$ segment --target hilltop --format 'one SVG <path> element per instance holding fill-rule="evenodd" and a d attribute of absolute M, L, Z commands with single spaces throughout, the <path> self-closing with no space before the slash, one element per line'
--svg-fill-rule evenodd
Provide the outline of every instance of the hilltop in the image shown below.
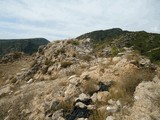
<path fill-rule="evenodd" d="M 43 38 L 30 38 L 28 39 L 0 39 L 0 56 L 2 56 L 9 53 L 14 52 L 23 52 L 27 54 L 31 54 L 30 55 L 37 51 L 39 47 L 39 46 L 48 44 L 50 42 L 47 39 Z"/>
<path fill-rule="evenodd" d="M 28 65 L 18 67 L 17 73 L 3 82 L 0 88 L 0 119 L 11 120 L 17 119 L 26 120 L 142 120 L 158 120 L 160 117 L 160 104 L 159 100 L 160 96 L 160 67 L 157 63 L 160 59 L 155 59 L 154 54 L 152 54 L 154 59 L 150 61 L 149 50 L 152 53 L 159 50 L 156 44 L 159 44 L 159 34 L 155 34 L 143 32 L 130 32 L 119 29 L 111 29 L 111 30 L 91 32 L 73 39 L 53 41 L 45 46 L 39 48 L 33 59 L 28 59 L 31 63 Z M 142 45 L 147 47 L 138 47 L 139 40 L 141 41 Z M 143 34 L 150 37 L 143 37 Z M 144 52 L 140 51 L 144 48 Z M 27 63 L 27 59 L 23 62 Z M 150 47 L 149 43 L 152 43 Z"/>
<path fill-rule="evenodd" d="M 122 29 L 118 28 L 112 28 L 114 29 L 104 30 L 95 31 L 88 33 L 84 34 L 76 38 L 79 39 L 83 39 L 90 38 L 91 40 L 92 45 L 96 52 L 104 49 L 109 46 L 115 53 L 113 54 L 116 54 L 121 51 L 123 51 L 123 47 L 133 47 L 134 50 L 138 50 L 140 53 L 141 54 L 147 56 L 152 62 L 156 62 L 160 60 L 160 34 L 152 33 L 148 33 L 144 31 L 139 31 L 135 32 L 129 31 L 123 31 Z"/>

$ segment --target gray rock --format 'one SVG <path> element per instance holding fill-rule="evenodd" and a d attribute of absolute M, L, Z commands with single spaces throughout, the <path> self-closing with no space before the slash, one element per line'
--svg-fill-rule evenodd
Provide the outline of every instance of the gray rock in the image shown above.
<path fill-rule="evenodd" d="M 80 90 L 76 85 L 70 84 L 67 86 L 65 93 L 64 91 L 65 97 L 69 98 L 70 97 L 72 97 L 78 95 L 80 92 Z"/>
<path fill-rule="evenodd" d="M 83 93 L 81 93 L 78 98 L 75 99 L 75 101 L 78 99 L 82 101 L 84 101 L 90 99 L 90 96 Z"/>
<path fill-rule="evenodd" d="M 111 113 L 114 113 L 118 111 L 118 106 L 116 105 L 112 106 L 107 106 L 106 110 Z"/>
<path fill-rule="evenodd" d="M 95 110 L 96 108 L 96 106 L 94 105 L 88 105 L 87 108 L 89 110 Z"/>
<path fill-rule="evenodd" d="M 69 77 L 68 80 L 70 80 L 77 77 L 77 75 L 73 75 Z"/>
<path fill-rule="evenodd" d="M 90 77 L 88 72 L 85 72 L 83 73 L 82 74 L 80 77 L 81 78 L 84 80 L 89 80 L 90 78 Z"/>
<path fill-rule="evenodd" d="M 112 105 L 116 104 L 116 101 L 115 101 L 111 99 L 109 99 L 108 102 L 108 104 Z"/>
<path fill-rule="evenodd" d="M 105 119 L 108 120 L 115 120 L 115 117 L 111 116 L 109 116 Z"/>
<path fill-rule="evenodd" d="M 141 59 L 139 62 L 140 65 L 144 67 L 149 67 L 151 63 L 150 60 L 145 58 L 146 59 Z"/>
<path fill-rule="evenodd" d="M 78 102 L 74 105 L 80 108 L 86 108 L 88 106 L 86 105 L 85 104 L 81 102 Z"/>
<path fill-rule="evenodd" d="M 63 109 L 62 109 L 55 111 L 52 115 L 52 120 L 63 120 Z"/>
<path fill-rule="evenodd" d="M 91 96 L 91 100 L 94 102 L 98 101 L 97 100 L 97 93 L 95 93 Z"/>
<path fill-rule="evenodd" d="M 29 84 L 33 82 L 33 81 L 32 77 L 31 79 L 28 79 L 30 80 L 26 82 Z"/>
<path fill-rule="evenodd" d="M 8 116 L 3 119 L 5 120 L 10 120 L 9 116 Z"/>
<path fill-rule="evenodd" d="M 80 83 L 80 79 L 75 75 L 71 76 L 68 78 L 68 79 L 70 83 L 70 84 L 77 85 Z"/>
<path fill-rule="evenodd" d="M 57 108 L 60 106 L 60 102 L 57 100 L 53 100 L 50 105 L 50 109 L 53 110 L 59 109 Z"/>
<path fill-rule="evenodd" d="M 88 118 L 79 118 L 76 120 L 88 120 Z"/>

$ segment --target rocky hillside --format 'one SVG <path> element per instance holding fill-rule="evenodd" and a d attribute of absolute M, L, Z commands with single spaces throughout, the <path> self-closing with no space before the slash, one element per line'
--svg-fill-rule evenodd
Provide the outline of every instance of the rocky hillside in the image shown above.
<path fill-rule="evenodd" d="M 0 39 L 0 56 L 2 56 L 9 53 L 14 52 L 23 52 L 27 54 L 31 54 L 35 52 L 37 52 L 37 51 L 39 47 L 39 46 L 48 44 L 49 42 L 49 41 L 43 38 L 32 38 L 28 39 Z"/>
<path fill-rule="evenodd" d="M 157 64 L 160 60 L 160 34 L 150 33 L 148 33 L 144 31 L 134 32 L 128 31 L 124 31 L 119 28 L 115 28 L 113 29 L 96 31 L 84 34 L 76 38 L 79 39 L 90 38 L 92 43 L 95 50 L 95 51 L 100 50 L 100 51 L 110 46 L 115 55 L 116 54 L 121 51 L 123 51 L 123 47 L 133 47 L 133 49 L 138 50 L 141 54 L 146 56 L 150 58 L 152 60 L 150 61 L 157 62 Z"/>
<path fill-rule="evenodd" d="M 147 58 L 143 56 L 132 47 L 121 46 L 122 51 L 118 48 L 108 44 L 103 47 L 99 47 L 103 44 L 98 44 L 98 48 L 94 47 L 99 41 L 94 42 L 95 39 L 86 37 L 80 37 L 76 39 L 57 41 L 50 43 L 46 46 L 40 47 L 36 55 L 34 60 L 28 69 L 24 69 L 16 75 L 6 81 L 4 85 L 0 87 L 0 120 L 159 120 L 160 116 L 160 73 L 159 66 L 154 64 Z M 116 35 L 118 36 L 124 32 L 118 29 L 119 33 Z M 119 39 L 114 39 L 114 43 L 117 40 L 118 45 Z M 109 41 L 102 41 L 105 43 Z"/>

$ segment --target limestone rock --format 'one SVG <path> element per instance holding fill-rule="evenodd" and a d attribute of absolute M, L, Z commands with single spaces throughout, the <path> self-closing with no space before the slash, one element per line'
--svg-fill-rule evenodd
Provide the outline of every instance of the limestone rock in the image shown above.
<path fill-rule="evenodd" d="M 108 120 L 116 120 L 115 117 L 111 116 L 109 116 L 105 119 Z"/>
<path fill-rule="evenodd" d="M 65 93 L 65 97 L 71 97 L 79 94 L 80 92 L 79 88 L 76 86 L 72 84 L 69 84 L 69 86 L 67 86 Z"/>
<path fill-rule="evenodd" d="M 79 118 L 76 120 L 88 120 L 88 118 Z"/>
<path fill-rule="evenodd" d="M 87 108 L 89 110 L 95 110 L 96 109 L 95 105 L 88 105 Z"/>
<path fill-rule="evenodd" d="M 75 101 L 78 99 L 82 101 L 84 101 L 90 99 L 90 96 L 86 94 L 82 93 L 81 93 L 78 98 L 77 97 Z"/>
<path fill-rule="evenodd" d="M 121 57 L 113 57 L 112 61 L 116 63 L 120 61 L 121 59 Z"/>
<path fill-rule="evenodd" d="M 84 103 L 80 102 L 78 102 L 74 105 L 80 108 L 84 108 L 87 107 Z"/>
<path fill-rule="evenodd" d="M 68 78 L 68 79 L 70 83 L 74 85 L 78 85 L 80 83 L 80 79 L 75 75 L 71 76 Z"/>
<path fill-rule="evenodd" d="M 112 105 L 116 104 L 116 101 L 115 101 L 111 99 L 109 99 L 108 102 L 111 106 Z"/>
<path fill-rule="evenodd" d="M 91 100 L 94 102 L 98 101 L 97 100 L 97 93 L 95 93 L 91 96 Z"/>
<path fill-rule="evenodd" d="M 118 106 L 116 105 L 112 106 L 108 106 L 106 109 L 108 112 L 113 113 L 117 112 L 118 110 Z"/>
<path fill-rule="evenodd" d="M 62 109 L 55 111 L 52 116 L 52 120 L 63 120 L 63 109 Z"/>
<path fill-rule="evenodd" d="M 138 100 L 137 98 L 136 101 L 135 101 L 131 110 L 131 114 L 127 119 L 133 120 L 137 120 L 141 119 L 146 120 L 152 120 L 153 117 L 155 120 L 159 120 L 160 116 L 159 102 L 160 94 L 160 84 L 153 82 L 143 82 L 138 85 L 134 94 L 135 97 L 138 96 Z"/>
<path fill-rule="evenodd" d="M 108 98 L 109 94 L 109 92 L 108 91 L 104 91 L 102 92 L 98 92 L 97 95 L 97 100 L 100 102 L 106 102 Z"/>
<path fill-rule="evenodd" d="M 29 81 L 26 82 L 29 84 L 33 82 L 33 81 L 32 77 Z"/>

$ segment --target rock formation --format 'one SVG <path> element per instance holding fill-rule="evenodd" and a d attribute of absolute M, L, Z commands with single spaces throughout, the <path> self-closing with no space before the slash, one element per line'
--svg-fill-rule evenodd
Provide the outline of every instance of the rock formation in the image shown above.
<path fill-rule="evenodd" d="M 95 51 L 90 38 L 77 38 L 79 39 L 74 39 L 55 41 L 45 46 L 40 47 L 30 68 L 23 70 L 12 78 L 7 81 L 4 85 L 0 87 L 0 119 L 3 120 L 45 120 L 159 120 L 160 106 L 159 98 L 160 100 L 160 73 L 159 66 L 154 64 L 146 57 L 141 55 L 131 47 L 125 47 L 115 55 L 111 50 L 111 46 L 106 47 L 103 51 L 107 51 L 108 54 L 98 55 L 100 51 Z"/>

